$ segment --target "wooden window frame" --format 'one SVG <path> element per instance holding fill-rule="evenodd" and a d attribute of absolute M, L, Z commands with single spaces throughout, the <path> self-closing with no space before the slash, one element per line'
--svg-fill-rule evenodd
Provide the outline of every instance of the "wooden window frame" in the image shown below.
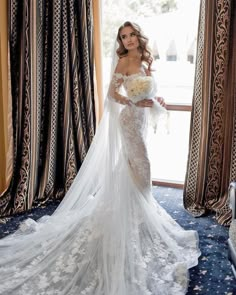
<path fill-rule="evenodd" d="M 183 189 L 184 185 L 184 182 L 177 181 L 173 181 L 169 180 L 170 181 L 160 179 L 152 178 L 152 185 L 157 186 L 171 187 L 174 188 Z M 168 104 L 167 102 L 166 106 L 168 111 L 176 111 L 191 112 L 192 110 L 192 105 L 190 104 Z"/>

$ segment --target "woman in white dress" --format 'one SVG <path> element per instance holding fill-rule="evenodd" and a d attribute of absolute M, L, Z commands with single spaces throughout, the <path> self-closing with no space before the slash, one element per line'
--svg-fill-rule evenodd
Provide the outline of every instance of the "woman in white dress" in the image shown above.
<path fill-rule="evenodd" d="M 52 216 L 45 216 L 36 222 L 30 219 L 26 220 L 15 233 L 0 240 L 0 294 L 29 295 L 52 295 L 57 294 L 86 295 L 178 295 L 187 293 L 188 283 L 188 269 L 197 265 L 200 252 L 198 246 L 198 234 L 194 231 L 185 231 L 159 206 L 152 195 L 150 168 L 145 139 L 151 113 L 160 114 L 157 100 L 164 106 L 162 99 L 155 99 L 156 91 L 155 82 L 151 74 L 152 57 L 147 46 L 147 39 L 137 24 L 127 22 L 119 28 L 117 39 L 119 46 L 117 51 L 119 59 L 112 77 L 106 101 L 104 114 L 86 158 L 70 189 L 61 203 Z"/>

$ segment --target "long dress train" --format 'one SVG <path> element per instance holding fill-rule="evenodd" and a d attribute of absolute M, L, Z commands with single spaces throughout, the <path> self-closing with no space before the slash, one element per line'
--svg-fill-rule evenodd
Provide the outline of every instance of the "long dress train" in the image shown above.
<path fill-rule="evenodd" d="M 177 224 L 153 198 L 151 188 L 150 163 L 148 157 L 145 138 L 148 126 L 149 109 L 133 106 L 121 106 L 113 100 L 112 93 L 120 88 L 121 83 L 126 90 L 130 82 L 140 76 L 145 76 L 144 72 L 128 76 L 114 73 L 103 117 L 84 163 L 66 196 L 52 216 L 45 216 L 36 222 L 30 219 L 26 220 L 15 233 L 0 240 L 0 294 L 29 295 L 53 295 L 57 294 L 82 295 L 176 295 L 185 294 L 188 286 L 188 269 L 196 265 L 200 254 L 198 246 L 198 234 L 194 231 L 186 231 Z"/>

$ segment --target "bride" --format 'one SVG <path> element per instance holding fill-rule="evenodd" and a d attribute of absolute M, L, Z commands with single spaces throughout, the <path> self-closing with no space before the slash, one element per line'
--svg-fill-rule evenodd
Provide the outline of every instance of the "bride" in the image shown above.
<path fill-rule="evenodd" d="M 127 21 L 119 28 L 117 37 L 118 45 L 117 54 L 119 59 L 112 77 L 105 105 L 105 110 L 95 137 L 84 162 L 69 191 L 52 216 L 45 216 L 36 222 L 31 219 L 24 221 L 15 233 L 0 240 L 0 294 L 29 295 L 52 295 L 57 294 L 86 295 L 178 295 L 187 293 L 188 283 L 188 269 L 197 265 L 200 252 L 198 245 L 198 235 L 196 231 L 186 231 L 177 224 L 153 198 L 151 188 L 150 164 L 145 140 L 148 124 L 153 114 L 158 117 L 164 104 L 163 100 L 155 98 L 156 91 L 155 82 L 151 74 L 152 57 L 147 46 L 147 40 L 138 25 Z"/>

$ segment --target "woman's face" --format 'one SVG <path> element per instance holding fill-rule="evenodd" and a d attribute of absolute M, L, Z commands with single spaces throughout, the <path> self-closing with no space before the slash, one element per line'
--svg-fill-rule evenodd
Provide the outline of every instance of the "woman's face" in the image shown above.
<path fill-rule="evenodd" d="M 129 50 L 133 50 L 138 48 L 139 44 L 139 41 L 137 36 L 133 28 L 129 26 L 125 27 L 120 31 L 120 37 L 125 48 L 125 49 Z"/>

